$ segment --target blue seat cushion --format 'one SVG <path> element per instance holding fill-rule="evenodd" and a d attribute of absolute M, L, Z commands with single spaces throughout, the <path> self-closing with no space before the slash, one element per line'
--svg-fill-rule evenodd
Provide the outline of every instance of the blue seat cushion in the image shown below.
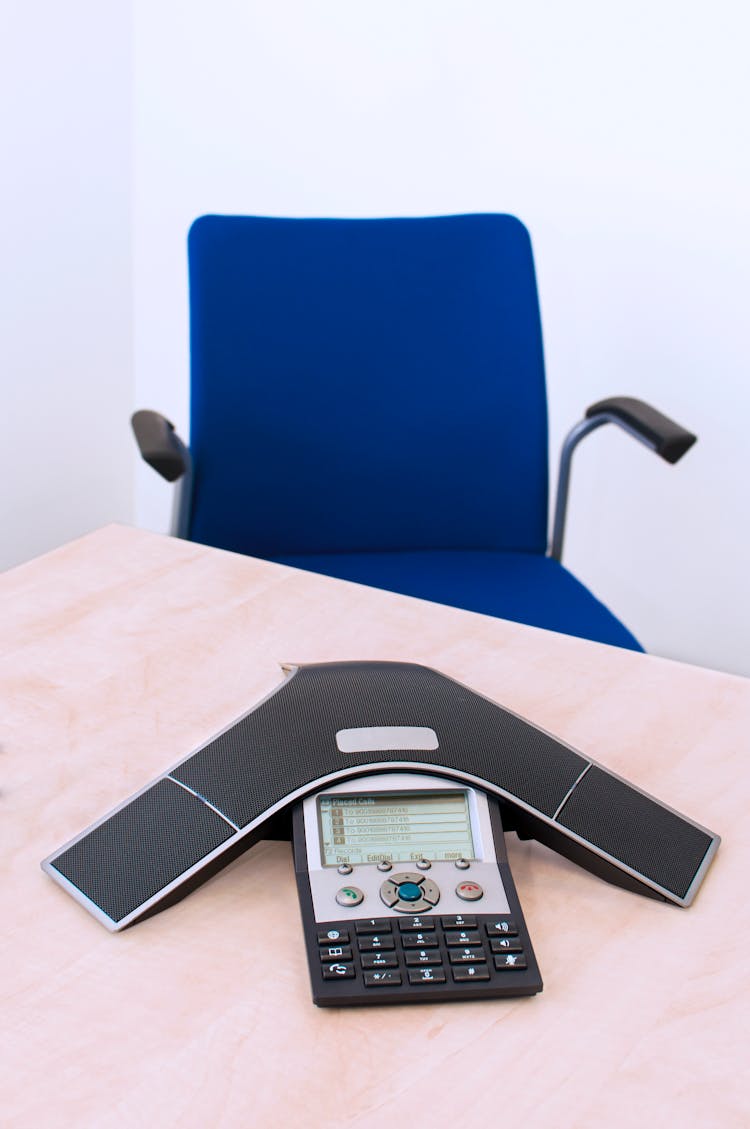
<path fill-rule="evenodd" d="M 538 554 L 484 550 L 435 550 L 419 551 L 287 555 L 272 558 L 279 563 L 391 591 L 637 651 L 644 650 L 637 640 L 594 595 L 558 562 Z"/>

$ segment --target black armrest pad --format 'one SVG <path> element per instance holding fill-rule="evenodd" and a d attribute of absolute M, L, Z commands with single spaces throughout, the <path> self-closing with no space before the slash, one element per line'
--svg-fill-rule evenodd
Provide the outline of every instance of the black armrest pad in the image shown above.
<path fill-rule="evenodd" d="M 131 418 L 131 423 L 142 458 L 170 483 L 180 478 L 187 468 L 183 445 L 176 434 L 172 423 L 159 413 L 151 410 L 138 410 Z"/>
<path fill-rule="evenodd" d="M 614 397 L 596 403 L 590 406 L 585 413 L 588 419 L 603 414 L 610 415 L 634 431 L 655 449 L 656 453 L 670 463 L 676 463 L 697 440 L 696 436 L 650 405 L 638 399 L 629 397 Z"/>

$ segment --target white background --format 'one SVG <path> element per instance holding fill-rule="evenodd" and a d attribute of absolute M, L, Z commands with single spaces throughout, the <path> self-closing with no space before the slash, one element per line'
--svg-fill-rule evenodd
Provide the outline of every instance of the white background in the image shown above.
<path fill-rule="evenodd" d="M 107 520 L 128 517 L 157 530 L 168 525 L 168 487 L 135 460 L 125 421 L 132 406 L 162 409 L 187 437 L 188 375 L 185 236 L 192 218 L 202 213 L 368 216 L 507 210 L 525 220 L 534 242 L 545 333 L 553 460 L 565 432 L 592 401 L 611 394 L 640 395 L 700 434 L 699 444 L 672 468 L 611 427 L 593 434 L 576 457 L 565 563 L 609 604 L 653 653 L 750 674 L 750 633 L 747 433 L 750 420 L 746 311 L 750 270 L 747 44 L 750 22 L 739 0 L 704 4 L 655 0 L 614 6 L 588 0 L 545 2 L 383 0 L 379 3 L 224 0 L 158 0 L 65 5 L 65 14 L 49 1 L 13 8 L 19 46 L 10 50 L 8 163 L 4 185 L 2 290 L 5 403 L 13 405 L 2 427 L 4 563 L 10 564 Z"/>
<path fill-rule="evenodd" d="M 110 520 L 130 520 L 133 511 L 132 452 L 124 426 L 133 397 L 131 262 L 130 250 L 131 88 L 132 61 L 130 5 L 124 0 L 67 0 L 63 5 L 44 0 L 14 0 L 3 5 L 0 41 L 0 378 L 3 387 L 0 417 L 0 567 L 10 566 Z"/>

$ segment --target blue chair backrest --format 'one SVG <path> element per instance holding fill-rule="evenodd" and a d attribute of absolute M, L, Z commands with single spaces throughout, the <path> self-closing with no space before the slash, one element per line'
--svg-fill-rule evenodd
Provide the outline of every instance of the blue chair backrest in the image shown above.
<path fill-rule="evenodd" d="M 258 556 L 353 551 L 487 548 L 545 552 L 547 521 L 547 419 L 541 330 L 530 237 L 521 222 L 508 215 L 464 215 L 430 218 L 346 220 L 203 216 L 194 223 L 189 236 L 191 342 L 191 445 L 196 473 L 191 539 Z"/>

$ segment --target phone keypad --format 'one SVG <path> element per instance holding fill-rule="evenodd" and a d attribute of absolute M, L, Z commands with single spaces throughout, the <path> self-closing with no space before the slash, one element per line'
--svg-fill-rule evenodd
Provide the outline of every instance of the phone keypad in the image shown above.
<path fill-rule="evenodd" d="M 404 1000 L 426 995 L 429 985 L 459 985 L 463 989 L 476 982 L 479 991 L 496 990 L 496 994 L 512 994 L 520 974 L 528 969 L 527 952 L 516 923 L 511 917 L 480 917 L 460 914 L 447 917 L 427 917 L 419 914 L 404 918 L 368 919 L 317 929 L 317 939 L 323 979 L 327 981 L 356 979 L 369 997 L 370 989 L 404 988 Z M 408 988 L 420 989 L 410 996 Z"/>

